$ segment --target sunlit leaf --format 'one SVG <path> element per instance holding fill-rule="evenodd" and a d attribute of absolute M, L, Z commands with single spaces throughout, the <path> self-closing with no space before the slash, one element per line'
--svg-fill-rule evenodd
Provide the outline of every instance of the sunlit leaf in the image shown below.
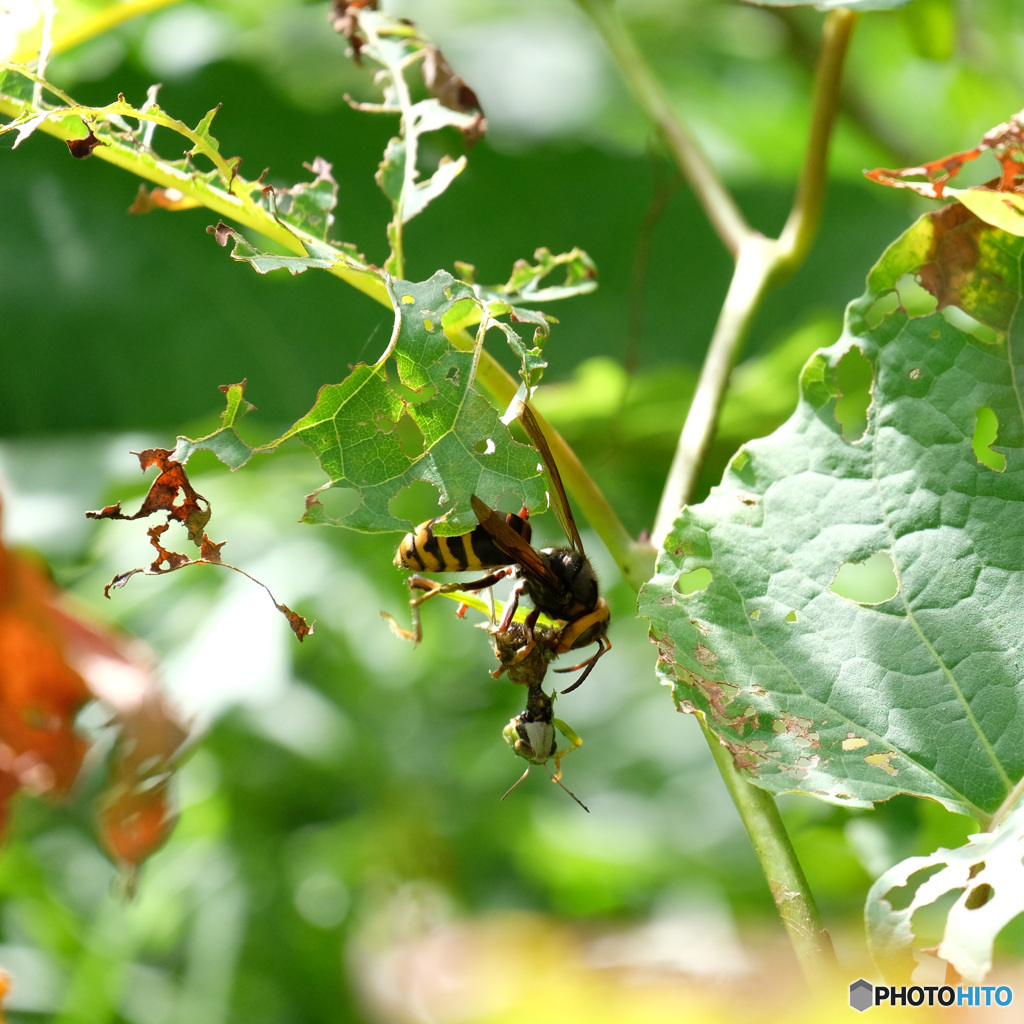
<path fill-rule="evenodd" d="M 1021 242 L 953 206 L 922 219 L 887 251 L 870 276 L 868 292 L 850 306 L 842 339 L 813 357 L 803 371 L 798 411 L 777 432 L 740 450 L 708 500 L 681 513 L 640 602 L 660 651 L 659 671 L 684 710 L 702 714 L 748 776 L 770 790 L 806 792 L 839 803 L 864 804 L 904 792 L 928 797 L 983 820 L 1000 806 L 1024 771 L 1024 720 L 1016 711 L 1024 695 L 1018 655 L 1024 644 L 1024 553 L 1019 534 L 1024 515 L 1024 467 L 1019 324 Z M 881 552 L 891 561 L 895 596 L 878 604 L 842 596 L 834 582 L 842 567 L 866 562 Z M 854 351 L 871 364 L 871 387 L 861 389 L 863 409 L 843 411 L 842 360 Z M 979 408 L 995 414 L 998 439 L 989 447 L 1006 458 L 1002 472 L 979 460 L 973 448 Z M 695 593 L 681 581 L 703 568 L 711 580 Z M 915 313 L 913 289 L 923 285 L 930 301 Z M 859 415 L 863 428 L 847 432 Z"/>
<path fill-rule="evenodd" d="M 981 983 L 992 968 L 994 940 L 1006 925 L 1024 911 L 1024 809 L 1019 808 L 991 832 L 973 835 L 965 846 L 954 849 L 939 848 L 933 854 L 908 858 L 888 870 L 873 884 L 865 904 L 869 947 L 876 962 L 890 978 L 906 978 L 917 964 L 914 955 L 914 914 L 952 891 L 958 895 L 946 914 L 943 938 L 933 953 L 945 960 L 967 983 Z"/>
<path fill-rule="evenodd" d="M 390 504 L 402 489 L 419 479 L 437 486 L 440 508 L 452 511 L 444 529 L 455 533 L 477 523 L 469 501 L 473 493 L 494 504 L 505 492 L 515 493 L 517 501 L 539 511 L 546 504 L 535 451 L 512 440 L 495 409 L 474 386 L 477 352 L 457 350 L 444 333 L 444 319 L 479 301 L 473 289 L 441 271 L 425 282 L 390 281 L 389 286 L 397 312 L 396 334 L 390 355 L 375 365 L 358 364 L 343 383 L 323 387 L 312 410 L 275 444 L 297 435 L 315 452 L 331 482 L 325 487 L 348 488 L 359 493 L 359 506 L 343 515 L 331 516 L 320 500 L 323 490 L 309 499 L 305 521 L 334 523 L 367 532 L 407 530 L 411 523 L 392 514 Z M 405 417 L 415 427 L 403 435 L 398 426 Z"/>

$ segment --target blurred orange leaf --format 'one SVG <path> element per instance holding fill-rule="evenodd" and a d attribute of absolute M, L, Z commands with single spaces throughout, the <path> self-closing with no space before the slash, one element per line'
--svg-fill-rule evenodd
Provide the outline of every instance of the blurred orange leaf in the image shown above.
<path fill-rule="evenodd" d="M 109 781 L 100 816 L 101 839 L 117 864 L 130 875 L 169 835 L 175 817 L 167 791 L 189 731 L 161 694 L 149 655 L 138 641 L 130 641 L 69 611 L 39 565 L 0 544 L 0 832 L 6 824 L 11 799 L 22 789 L 41 795 L 62 796 L 72 787 L 88 745 L 75 729 L 76 714 L 87 701 L 98 700 L 111 712 L 111 726 L 118 732 Z"/>

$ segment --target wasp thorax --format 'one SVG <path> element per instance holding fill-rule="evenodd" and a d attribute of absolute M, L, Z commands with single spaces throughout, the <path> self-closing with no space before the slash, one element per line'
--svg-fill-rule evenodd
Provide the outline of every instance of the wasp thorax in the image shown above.
<path fill-rule="evenodd" d="M 593 610 L 598 600 L 598 585 L 596 576 L 588 558 L 581 553 L 568 548 L 545 548 L 540 553 L 545 562 L 563 585 L 559 587 L 549 586 L 539 579 L 528 578 L 525 587 L 535 606 L 545 614 L 557 619 L 574 619 Z"/>

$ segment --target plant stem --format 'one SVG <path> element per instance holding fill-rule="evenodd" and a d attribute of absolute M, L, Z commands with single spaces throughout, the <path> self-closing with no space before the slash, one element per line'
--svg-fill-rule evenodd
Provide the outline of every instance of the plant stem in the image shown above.
<path fill-rule="evenodd" d="M 791 273 L 806 257 L 819 226 L 824 197 L 828 146 L 838 107 L 842 70 L 857 15 L 843 8 L 830 12 L 825 21 L 815 80 L 814 106 L 808 147 L 793 207 L 778 241 L 750 232 L 741 239 L 732 280 L 705 359 L 694 398 L 688 411 L 659 506 L 652 534 L 655 545 L 663 542 L 681 508 L 694 498 L 702 466 L 712 443 L 730 375 L 768 285 Z"/>
<path fill-rule="evenodd" d="M 707 725 L 702 715 L 697 715 L 702 730 L 725 783 L 740 814 L 769 886 L 771 894 L 807 982 L 820 986 L 823 974 L 829 977 L 837 968 L 830 936 L 824 926 L 812 894 L 773 797 L 765 790 L 749 782 L 738 770 L 729 751 Z"/>
<path fill-rule="evenodd" d="M 610 0 L 577 0 L 603 37 L 622 74 L 701 203 L 710 222 L 737 263 L 702 369 L 697 388 L 683 427 L 653 528 L 654 544 L 661 546 L 681 508 L 693 499 L 701 471 L 712 441 L 731 372 L 768 285 L 791 272 L 805 259 L 819 226 L 825 190 L 828 146 L 837 111 L 842 68 L 857 16 L 841 8 L 827 15 L 815 77 L 814 104 L 807 151 L 791 213 L 778 241 L 769 239 L 751 229 L 713 168 L 677 117 Z M 834 952 L 773 797 L 741 775 L 728 751 L 701 718 L 701 727 L 747 831 L 807 981 L 820 981 L 822 972 L 835 969 Z"/>
<path fill-rule="evenodd" d="M 814 89 L 814 103 L 807 149 L 793 206 L 779 238 L 774 282 L 789 274 L 804 261 L 819 227 L 824 200 L 829 142 L 839 107 L 843 68 L 851 37 L 860 15 L 847 9 L 838 9 L 831 12 L 825 20 L 822 33 L 822 41 L 815 72 Z"/>
<path fill-rule="evenodd" d="M 653 544 L 661 546 L 681 508 L 693 498 L 701 469 L 713 440 L 718 418 L 730 375 L 774 268 L 774 242 L 752 233 L 741 246 L 731 282 L 703 364 L 694 395 L 688 411 L 662 495 L 652 533 Z"/>

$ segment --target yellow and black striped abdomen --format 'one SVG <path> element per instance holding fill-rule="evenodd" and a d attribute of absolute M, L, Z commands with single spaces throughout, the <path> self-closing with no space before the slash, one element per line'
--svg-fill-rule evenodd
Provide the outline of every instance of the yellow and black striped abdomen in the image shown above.
<path fill-rule="evenodd" d="M 394 565 L 421 572 L 436 573 L 487 570 L 515 563 L 515 559 L 502 551 L 487 531 L 479 525 L 467 534 L 452 536 L 437 536 L 432 527 L 444 517 L 438 517 L 421 524 L 403 539 L 394 558 Z M 525 515 L 507 513 L 506 519 L 507 524 L 529 544 L 533 530 Z"/>

